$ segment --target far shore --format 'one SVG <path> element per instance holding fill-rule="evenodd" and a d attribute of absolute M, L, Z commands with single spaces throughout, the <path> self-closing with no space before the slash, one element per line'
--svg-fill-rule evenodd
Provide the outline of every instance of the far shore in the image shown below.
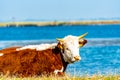
<path fill-rule="evenodd" d="M 33 21 L 19 22 L 14 22 L 16 21 L 12 22 L 0 22 L 0 27 L 9 27 L 13 26 L 11 27 L 15 26 L 13 27 L 26 26 L 54 26 L 67 25 L 105 25 L 109 24 L 107 25 L 112 24 L 120 24 L 120 20 L 95 20 L 93 21 L 53 21 L 47 22 L 48 21 L 43 21 L 39 22 L 39 21 L 34 22 L 36 21 L 31 22 Z"/>

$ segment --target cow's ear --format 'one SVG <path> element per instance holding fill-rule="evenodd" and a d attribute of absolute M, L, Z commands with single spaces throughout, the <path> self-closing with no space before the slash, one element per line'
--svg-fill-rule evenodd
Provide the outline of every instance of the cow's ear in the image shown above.
<path fill-rule="evenodd" d="M 62 42 L 58 42 L 58 45 L 57 45 L 59 49 L 63 49 L 63 43 Z"/>
<path fill-rule="evenodd" d="M 87 42 L 87 40 L 82 38 L 83 39 L 79 39 L 79 47 L 83 47 Z"/>
<path fill-rule="evenodd" d="M 63 49 L 63 44 L 64 40 L 59 38 L 57 38 L 58 44 L 59 45 L 57 45 L 59 49 Z"/>

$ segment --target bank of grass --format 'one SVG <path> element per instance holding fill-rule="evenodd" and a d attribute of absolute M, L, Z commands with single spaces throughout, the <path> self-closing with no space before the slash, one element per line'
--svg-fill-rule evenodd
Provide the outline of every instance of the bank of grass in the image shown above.
<path fill-rule="evenodd" d="M 120 20 L 88 20 L 84 21 L 45 21 L 47 22 L 43 21 L 39 22 L 41 21 L 36 22 L 38 21 L 33 21 L 19 22 L 14 21 L 10 22 L 0 22 L 0 27 L 12 27 L 10 26 L 14 27 L 12 26 L 16 27 L 27 26 L 25 27 L 30 26 L 53 26 L 66 25 L 95 25 L 108 24 L 106 25 L 111 24 L 120 24 Z"/>
<path fill-rule="evenodd" d="M 67 76 L 61 77 L 53 76 L 45 77 L 47 76 L 37 77 L 30 77 L 24 78 L 12 77 L 0 76 L 0 80 L 120 80 L 120 75 L 95 75 L 91 76 L 86 75 L 78 77 L 74 76 Z"/>

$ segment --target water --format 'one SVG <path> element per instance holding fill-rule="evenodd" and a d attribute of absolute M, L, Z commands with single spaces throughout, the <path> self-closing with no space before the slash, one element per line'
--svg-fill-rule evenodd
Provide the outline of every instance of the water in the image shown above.
<path fill-rule="evenodd" d="M 0 49 L 1 49 L 12 46 L 22 46 L 32 44 L 51 43 L 56 42 L 56 38 L 61 38 L 67 35 L 73 35 L 78 36 L 86 32 L 90 32 L 89 33 L 86 37 L 86 38 L 88 41 L 88 42 L 84 47 L 80 49 L 80 53 L 82 60 L 73 64 L 70 64 L 68 67 L 66 72 L 71 74 L 74 75 L 90 74 L 90 75 L 99 73 L 102 74 L 120 74 L 120 35 L 120 25 L 87 25 L 85 26 L 55 26 L 37 27 L 32 26 L 28 27 L 7 27 L 5 28 L 1 27 L 0 30 Z"/>
<path fill-rule="evenodd" d="M 89 25 L 87 26 L 55 26 L 39 27 L 33 27 L 35 26 L 29 27 L 12 27 L 4 28 L 0 28 L 0 40 L 34 40 L 49 39 L 54 39 L 58 37 L 62 37 L 61 38 L 67 35 L 69 35 L 69 34 L 78 36 L 86 32 L 90 32 L 89 33 L 87 37 L 88 38 L 112 38 L 110 37 L 115 38 L 119 38 L 120 36 L 120 25 L 101 25 L 103 26 L 99 25 L 98 26 L 92 25 L 93 26 Z"/>

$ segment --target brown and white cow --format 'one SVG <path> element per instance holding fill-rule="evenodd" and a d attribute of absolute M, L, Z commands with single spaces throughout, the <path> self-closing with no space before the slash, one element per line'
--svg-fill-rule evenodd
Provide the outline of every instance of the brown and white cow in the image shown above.
<path fill-rule="evenodd" d="M 49 76 L 51 74 L 60 75 L 64 75 L 64 73 L 66 69 L 68 64 L 71 63 L 75 62 L 80 60 L 81 58 L 79 54 L 79 48 L 83 46 L 87 41 L 82 37 L 86 36 L 87 33 L 84 34 L 80 36 L 79 37 L 70 35 L 65 37 L 66 38 L 61 39 L 57 39 L 58 41 L 58 43 L 49 44 L 31 45 L 26 46 L 22 47 L 12 47 L 0 50 L 0 73 L 2 73 L 4 75 L 15 75 L 20 77 L 35 76 L 43 75 L 47 75 Z"/>

